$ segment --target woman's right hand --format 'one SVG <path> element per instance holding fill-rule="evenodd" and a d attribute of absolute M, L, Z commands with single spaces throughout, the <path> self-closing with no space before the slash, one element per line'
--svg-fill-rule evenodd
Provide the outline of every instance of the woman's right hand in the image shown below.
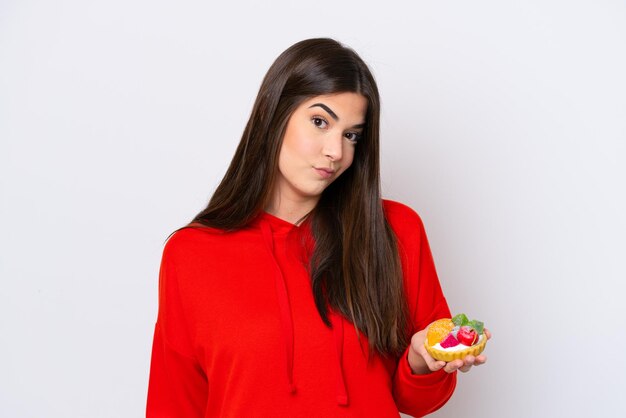
<path fill-rule="evenodd" d="M 487 357 L 481 354 L 477 356 L 469 355 L 464 358 L 447 362 L 435 359 L 429 354 L 424 345 L 426 339 L 427 327 L 412 336 L 407 358 L 413 374 L 425 374 L 443 369 L 448 373 L 451 373 L 458 370 L 465 373 L 469 371 L 474 366 L 478 366 L 483 364 L 487 361 Z M 492 335 L 489 330 L 485 328 L 484 332 L 487 339 L 490 339 Z"/>

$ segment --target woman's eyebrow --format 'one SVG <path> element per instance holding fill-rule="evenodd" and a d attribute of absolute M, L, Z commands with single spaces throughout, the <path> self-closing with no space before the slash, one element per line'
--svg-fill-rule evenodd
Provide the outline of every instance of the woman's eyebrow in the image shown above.
<path fill-rule="evenodd" d="M 339 117 L 337 116 L 335 112 L 326 105 L 322 103 L 315 103 L 308 108 L 319 107 L 320 107 L 324 109 L 335 121 L 339 121 Z M 356 125 L 352 128 L 358 129 L 362 128 L 367 124 L 364 123 Z"/>
<path fill-rule="evenodd" d="M 322 103 L 316 103 L 312 105 L 308 108 L 317 107 L 315 106 L 320 107 L 324 109 L 335 121 L 339 121 L 339 118 L 334 111 L 324 104 Z"/>

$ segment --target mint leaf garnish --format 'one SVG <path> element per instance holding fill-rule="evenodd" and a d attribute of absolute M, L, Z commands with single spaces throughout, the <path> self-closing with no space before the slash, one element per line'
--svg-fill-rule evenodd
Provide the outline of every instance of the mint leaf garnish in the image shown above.
<path fill-rule="evenodd" d="M 474 329 L 479 335 L 483 333 L 484 327 L 484 323 L 480 321 L 476 320 L 473 320 L 469 322 L 468 325 Z"/>
<path fill-rule="evenodd" d="M 452 320 L 453 323 L 458 326 L 464 326 L 469 324 L 469 321 L 467 317 L 464 313 L 462 313 L 453 317 Z"/>

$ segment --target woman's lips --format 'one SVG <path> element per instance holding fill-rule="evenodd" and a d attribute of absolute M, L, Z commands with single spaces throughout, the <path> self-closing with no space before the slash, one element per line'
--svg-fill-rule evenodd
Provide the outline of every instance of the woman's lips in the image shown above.
<path fill-rule="evenodd" d="M 331 169 L 327 168 L 320 168 L 314 167 L 314 169 L 318 174 L 321 178 L 326 179 L 330 178 L 334 173 L 335 171 Z"/>

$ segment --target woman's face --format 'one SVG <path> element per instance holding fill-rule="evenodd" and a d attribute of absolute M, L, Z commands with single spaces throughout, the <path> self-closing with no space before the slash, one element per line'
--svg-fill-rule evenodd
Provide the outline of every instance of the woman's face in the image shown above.
<path fill-rule="evenodd" d="M 297 107 L 288 121 L 279 156 L 277 177 L 274 189 L 274 205 L 305 205 L 309 211 L 315 206 L 322 192 L 352 164 L 355 150 L 363 131 L 367 107 L 367 99 L 360 94 L 347 92 L 338 94 L 317 96 L 307 100 Z"/>

